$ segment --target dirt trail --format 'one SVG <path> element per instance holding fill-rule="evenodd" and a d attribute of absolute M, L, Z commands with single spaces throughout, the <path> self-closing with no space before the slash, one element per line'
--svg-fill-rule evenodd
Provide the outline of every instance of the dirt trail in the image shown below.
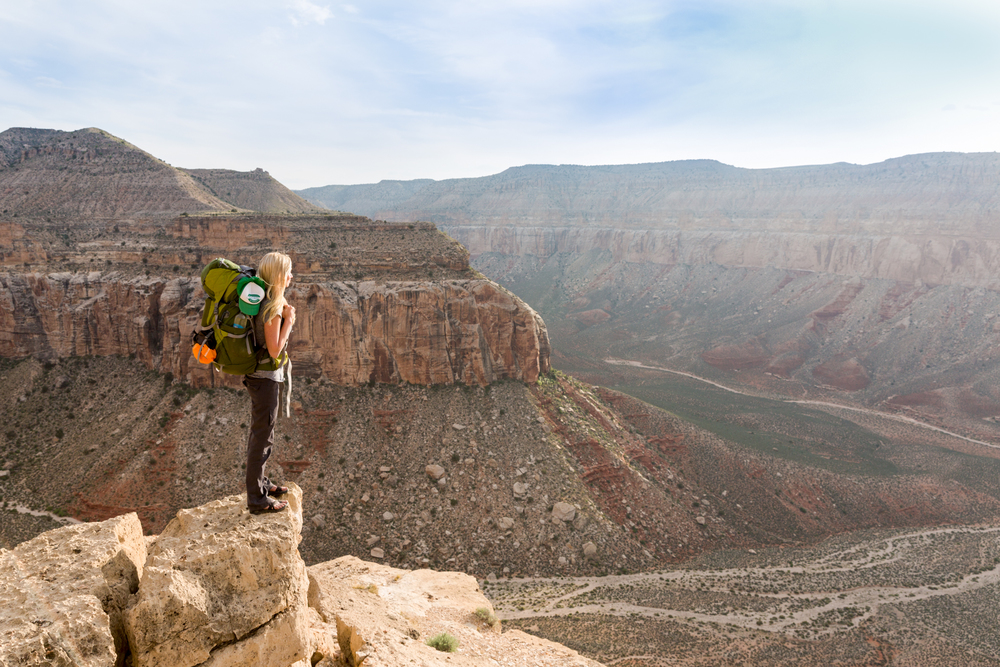
<path fill-rule="evenodd" d="M 14 510 L 20 514 L 26 514 L 37 517 L 48 517 L 62 524 L 68 525 L 82 522 L 72 517 L 60 516 L 48 511 L 32 509 L 18 504 L 7 505 L 7 510 Z"/>
<path fill-rule="evenodd" d="M 817 553 L 814 559 L 802 565 L 750 567 L 723 569 L 695 569 L 599 577 L 565 578 L 534 578 L 507 580 L 493 584 L 489 592 L 501 618 L 505 620 L 557 616 L 573 613 L 639 617 L 722 624 L 772 632 L 790 632 L 795 628 L 812 626 L 813 636 L 832 634 L 842 629 L 835 624 L 818 630 L 815 623 L 822 618 L 841 617 L 840 623 L 856 626 L 874 614 L 885 604 L 904 604 L 934 597 L 959 595 L 988 586 L 1000 585 L 1000 563 L 988 569 L 970 569 L 956 581 L 928 583 L 914 586 L 856 585 L 844 591 L 828 589 L 828 578 L 820 577 L 812 591 L 802 593 L 754 591 L 755 599 L 772 601 L 764 610 L 727 610 L 716 613 L 697 610 L 647 606 L 614 600 L 615 592 L 625 587 L 643 586 L 642 595 L 651 596 L 659 589 L 673 593 L 731 595 L 734 601 L 747 595 L 731 590 L 732 582 L 750 579 L 756 582 L 785 581 L 808 589 L 811 576 L 847 573 L 889 567 L 901 561 L 918 562 L 926 550 L 947 547 L 949 535 L 962 535 L 984 540 L 1000 541 L 1000 526 L 956 527 L 921 530 L 874 539 L 826 553 Z M 564 590 L 567 585 L 577 587 L 568 592 L 560 591 L 529 609 L 516 609 L 523 591 L 537 601 L 540 596 L 532 591 L 543 591 L 548 585 Z"/>
<path fill-rule="evenodd" d="M 1000 445 L 973 439 L 915 419 L 907 416 L 870 409 L 823 401 L 799 400 L 765 397 L 773 400 L 793 404 L 816 406 L 850 411 L 905 423 L 930 430 L 968 442 L 1000 450 Z M 689 373 L 661 367 L 647 365 L 640 362 L 613 358 L 605 358 L 603 362 L 615 365 L 621 365 L 663 372 L 690 378 L 729 392 L 754 398 L 762 398 L 761 396 L 741 391 Z"/>

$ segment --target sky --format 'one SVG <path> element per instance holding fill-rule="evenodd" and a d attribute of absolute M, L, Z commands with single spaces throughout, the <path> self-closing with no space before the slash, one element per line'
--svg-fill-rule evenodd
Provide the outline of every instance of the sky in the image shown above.
<path fill-rule="evenodd" d="M 178 167 L 248 170 L 260 167 L 291 188 L 425 178 L 440 179 L 483 176 L 524 164 L 625 164 L 709 158 L 740 167 L 761 168 L 842 162 L 868 164 L 908 154 L 939 151 L 988 152 L 1000 150 L 1000 3 L 995 0 L 661 0 L 381 0 L 344 3 L 315 0 L 0 0 L 0 127 L 101 128 Z"/>

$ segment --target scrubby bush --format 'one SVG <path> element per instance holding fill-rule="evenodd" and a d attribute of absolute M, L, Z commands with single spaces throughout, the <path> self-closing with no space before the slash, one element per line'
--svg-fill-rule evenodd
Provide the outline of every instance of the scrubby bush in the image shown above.
<path fill-rule="evenodd" d="M 474 613 L 475 617 L 481 622 L 491 627 L 496 627 L 498 620 L 494 612 L 487 607 L 478 607 Z"/>
<path fill-rule="evenodd" d="M 458 640 L 452 635 L 446 632 L 442 632 L 428 639 L 425 643 L 439 651 L 452 653 L 456 651 L 458 647 Z"/>

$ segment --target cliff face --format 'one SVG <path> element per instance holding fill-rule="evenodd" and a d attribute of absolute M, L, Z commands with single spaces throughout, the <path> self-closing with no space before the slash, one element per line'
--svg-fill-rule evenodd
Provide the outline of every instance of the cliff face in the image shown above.
<path fill-rule="evenodd" d="M 306 282 L 287 294 L 300 313 L 290 349 L 297 376 L 326 379 L 341 385 L 359 385 L 369 382 L 425 384 L 485 384 L 508 377 L 532 382 L 549 367 L 546 327 L 539 316 L 521 301 L 487 280 L 453 280 L 441 282 L 354 281 L 310 283 Z M 204 295 L 196 278 L 124 277 L 115 273 L 0 274 L 0 355 L 7 357 L 33 356 L 42 359 L 72 356 L 103 355 L 135 356 L 151 367 L 202 386 L 222 381 L 220 375 L 194 361 L 190 351 L 190 332 L 198 327 Z"/>
<path fill-rule="evenodd" d="M 743 169 L 704 159 L 653 164 L 587 167 L 534 165 L 512 168 L 495 175 L 479 178 L 317 188 L 301 192 L 307 199 L 329 207 L 392 220 L 428 220 L 447 225 L 583 226 L 652 229 L 712 229 L 884 234 L 992 234 L 998 219 L 996 181 L 1000 172 L 1000 155 L 993 153 L 966 154 L 938 153 L 903 157 L 871 165 L 840 164 L 769 169 Z"/>
<path fill-rule="evenodd" d="M 984 238 L 971 235 L 907 234 L 905 225 L 895 234 L 867 235 L 757 229 L 729 230 L 650 229 L 645 230 L 581 227 L 501 227 L 481 225 L 442 225 L 443 230 L 467 247 L 474 258 L 486 253 L 547 258 L 558 253 L 583 254 L 596 251 L 609 253 L 613 261 L 627 263 L 649 263 L 663 266 L 716 264 L 742 268 L 772 268 L 834 274 L 844 276 L 932 284 L 954 284 L 1000 290 L 1000 238 Z"/>

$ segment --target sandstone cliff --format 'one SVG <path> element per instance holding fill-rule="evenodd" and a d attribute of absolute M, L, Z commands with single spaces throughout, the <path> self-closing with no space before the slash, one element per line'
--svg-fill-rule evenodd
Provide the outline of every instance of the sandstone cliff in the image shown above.
<path fill-rule="evenodd" d="M 474 579 L 464 574 L 397 570 L 348 557 L 306 568 L 297 550 L 302 522 L 302 492 L 291 484 L 288 510 L 271 515 L 249 515 L 243 496 L 233 496 L 179 512 L 160 535 L 144 540 L 135 515 L 55 529 L 8 551 L 0 549 L 0 586 L 5 602 L 0 613 L 0 665 L 85 667 L 143 666 L 170 667 L 266 665 L 270 667 L 386 667 L 417 661 L 426 665 L 464 665 L 527 664 L 590 667 L 599 665 L 564 647 L 516 631 L 500 634 L 499 623 L 490 626 L 477 619 L 476 610 L 493 611 Z M 457 653 L 441 653 L 424 642 L 440 632 L 449 632 L 458 639 Z"/>
<path fill-rule="evenodd" d="M 364 281 L 308 283 L 289 291 L 289 301 L 300 309 L 296 331 L 290 347 L 296 375 L 355 386 L 371 382 L 424 384 L 485 384 L 507 378 L 533 381 L 548 368 L 548 341 L 542 318 L 518 299 L 487 280 L 455 280 L 443 282 Z M 199 327 L 204 295 L 194 278 L 123 278 L 119 273 L 94 273 L 0 274 L 0 355 L 11 357 L 33 356 L 42 359 L 71 356 L 104 355 L 134 356 L 161 372 L 168 372 L 197 386 L 226 382 L 225 377 L 196 362 L 191 354 L 190 332 Z"/>
<path fill-rule="evenodd" d="M 667 267 L 678 265 L 718 265 L 745 269 L 772 268 L 933 285 L 951 284 L 1000 290 L 1000 235 L 936 230 L 913 233 L 906 224 L 893 225 L 878 234 L 834 233 L 809 230 L 769 229 L 767 222 L 738 229 L 654 229 L 638 230 L 617 228 L 462 225 L 442 225 L 442 229 L 465 246 L 474 258 L 487 253 L 545 258 L 561 253 L 580 255 L 595 252 L 607 253 L 614 262 L 657 265 Z"/>
<path fill-rule="evenodd" d="M 408 188 L 388 181 L 374 186 L 337 186 L 300 191 L 308 200 L 334 208 L 395 220 L 432 220 L 468 247 L 474 257 L 486 252 L 547 257 L 558 252 L 580 253 L 595 249 L 609 250 L 617 261 L 698 264 L 712 263 L 750 268 L 769 267 L 938 284 L 982 285 L 997 289 L 1000 207 L 995 184 L 1000 175 L 1000 157 L 994 153 L 972 154 L 941 153 L 909 156 L 871 165 L 841 164 L 761 170 L 742 169 L 707 160 L 602 167 L 524 166 L 483 178 L 408 182 Z"/>

